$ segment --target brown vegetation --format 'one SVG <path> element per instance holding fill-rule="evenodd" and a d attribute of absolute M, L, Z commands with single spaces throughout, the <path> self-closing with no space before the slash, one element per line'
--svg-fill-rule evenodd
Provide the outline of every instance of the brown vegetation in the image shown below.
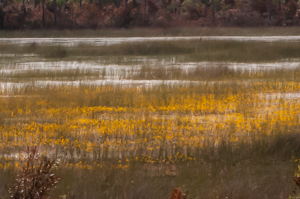
<path fill-rule="evenodd" d="M 55 187 L 58 182 L 59 178 L 52 172 L 53 166 L 54 168 L 56 164 L 55 160 L 51 160 L 46 157 L 38 157 L 37 152 L 37 148 L 33 147 L 31 148 L 27 147 L 27 156 L 24 164 L 21 171 L 17 174 L 15 181 L 16 181 L 13 187 L 8 189 L 9 194 L 11 194 L 11 198 L 16 199 L 42 199 L 47 197 L 48 191 Z"/>
<path fill-rule="evenodd" d="M 179 188 L 175 188 L 172 192 L 171 197 L 170 195 L 170 199 L 186 199 L 187 197 L 187 195 L 182 193 L 182 190 Z"/>
<path fill-rule="evenodd" d="M 209 26 L 256 26 L 279 25 L 286 25 L 286 20 L 297 17 L 298 7 L 298 3 L 293 0 L 287 2 L 283 10 L 280 3 L 276 3 L 265 0 L 260 0 L 244 1 L 237 4 L 232 0 L 227 0 L 219 1 L 216 5 L 211 3 L 206 6 L 206 2 L 186 0 L 184 1 L 179 1 L 135 0 L 128 2 L 111 1 L 87 2 L 80 3 L 71 1 L 61 2 L 56 7 L 56 13 L 52 2 L 45 2 L 43 10 L 43 2 L 38 3 L 34 2 L 17 3 L 10 0 L 5 0 L 0 6 L 0 28 L 8 29 L 33 28 L 65 28 L 69 29 L 90 28 L 94 29 L 105 28 L 155 27 Z M 290 25 L 298 25 L 294 21 Z"/>

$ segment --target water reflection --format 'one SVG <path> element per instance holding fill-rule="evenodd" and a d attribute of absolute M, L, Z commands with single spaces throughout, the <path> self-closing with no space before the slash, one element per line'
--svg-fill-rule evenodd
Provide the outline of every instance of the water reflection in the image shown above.
<path fill-rule="evenodd" d="M 76 46 L 80 44 L 92 45 L 97 46 L 104 46 L 118 44 L 134 42 L 160 41 L 168 41 L 191 40 L 205 40 L 228 41 L 249 41 L 270 42 L 274 42 L 278 41 L 285 42 L 300 42 L 300 36 L 191 36 L 189 37 L 126 37 L 104 38 L 0 38 L 0 43 L 5 44 L 17 44 L 22 45 L 34 43 L 39 44 L 55 45 L 70 46 Z"/>

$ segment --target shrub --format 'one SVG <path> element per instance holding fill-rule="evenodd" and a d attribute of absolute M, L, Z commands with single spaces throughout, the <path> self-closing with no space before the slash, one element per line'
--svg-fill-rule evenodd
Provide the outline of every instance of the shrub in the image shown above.
<path fill-rule="evenodd" d="M 39 157 L 37 154 L 37 148 L 33 147 L 31 148 L 27 147 L 27 156 L 20 172 L 16 176 L 16 181 L 12 188 L 9 188 L 8 191 L 12 198 L 17 199 L 43 199 L 47 197 L 49 190 L 53 189 L 57 184 L 59 179 L 52 171 L 53 167 L 56 167 L 57 162 L 46 157 Z"/>
<path fill-rule="evenodd" d="M 170 195 L 170 199 L 186 199 L 187 198 L 187 194 L 183 194 L 181 189 L 179 188 L 175 188 L 172 192 L 171 197 Z"/>

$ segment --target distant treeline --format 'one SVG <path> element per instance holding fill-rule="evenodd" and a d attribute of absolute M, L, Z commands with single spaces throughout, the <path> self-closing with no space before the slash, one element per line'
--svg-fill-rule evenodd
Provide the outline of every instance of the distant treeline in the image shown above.
<path fill-rule="evenodd" d="M 27 0 L 0 0 L 0 29 L 33 29 L 46 28 L 69 29 L 82 29 L 119 28 L 142 27 L 171 27 L 194 26 L 240 26 L 238 27 L 273 26 L 298 25 L 298 3 L 294 0 L 192 0 L 85 0 L 76 0 L 72 1 L 60 0 L 37 0 L 33 1 Z"/>

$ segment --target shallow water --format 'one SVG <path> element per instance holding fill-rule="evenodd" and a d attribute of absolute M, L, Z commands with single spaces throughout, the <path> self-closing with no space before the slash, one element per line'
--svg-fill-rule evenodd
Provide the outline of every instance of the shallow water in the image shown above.
<path fill-rule="evenodd" d="M 19 62 L 1 66 L 0 73 L 2 77 L 0 81 L 0 90 L 7 90 L 18 89 L 27 86 L 33 87 L 36 86 L 40 87 L 51 86 L 72 86 L 89 85 L 98 86 L 102 85 L 119 86 L 145 86 L 149 87 L 156 85 L 178 85 L 201 84 L 207 83 L 204 81 L 175 80 L 137 79 L 131 79 L 140 73 L 144 65 L 142 64 L 131 65 L 117 64 L 107 64 L 95 61 L 89 62 L 67 61 L 58 61 L 54 62 L 40 61 L 34 62 Z M 225 67 L 243 72 L 248 71 L 253 73 L 258 71 L 279 69 L 282 70 L 300 68 L 300 62 L 284 62 L 262 63 L 249 63 L 215 62 L 197 62 L 181 63 L 165 62 L 163 65 L 159 60 L 153 61 L 146 66 L 154 69 L 160 67 L 164 69 L 168 72 L 168 70 L 179 68 L 184 73 L 190 73 L 194 71 L 198 68 L 221 67 Z M 253 80 L 237 81 L 209 81 L 208 84 L 216 84 L 233 83 L 246 84 L 253 82 Z M 62 73 L 65 72 L 66 77 L 56 77 L 56 73 Z M 20 78 L 10 78 L 18 74 L 24 74 L 24 77 Z M 73 77 L 76 73 L 83 74 L 74 81 Z M 38 75 L 32 79 L 32 74 Z M 43 73 L 44 75 L 38 76 Z"/>
<path fill-rule="evenodd" d="M 206 83 L 202 81 L 192 81 L 170 80 L 125 80 L 127 79 L 119 80 L 114 80 L 108 79 L 106 80 L 96 80 L 74 81 L 58 81 L 44 80 L 40 80 L 32 82 L 17 83 L 11 82 L 0 82 L 0 89 L 3 91 L 11 90 L 15 89 L 19 89 L 26 86 L 33 87 L 38 87 L 43 88 L 41 87 L 56 86 L 72 86 L 76 87 L 81 86 L 106 86 L 104 85 L 113 86 L 120 86 L 131 87 L 142 86 L 149 87 L 157 85 L 166 85 L 170 86 L 177 85 L 187 85 L 191 84 Z"/>
<path fill-rule="evenodd" d="M 246 72 L 244 71 L 253 72 L 278 69 L 283 70 L 300 68 L 300 60 L 283 60 L 279 62 L 253 63 L 219 62 L 183 62 L 180 57 L 133 56 L 129 57 L 113 58 L 95 56 L 91 61 L 82 57 L 81 61 L 42 58 L 34 54 L 0 54 L 0 90 L 5 90 L 18 89 L 27 86 L 33 87 L 56 86 L 68 85 L 72 86 L 87 85 L 105 85 L 128 86 L 151 86 L 164 84 L 171 85 L 203 84 L 205 81 L 174 80 L 177 78 L 172 77 L 167 80 L 160 80 L 143 77 L 138 76 L 143 69 L 145 74 L 152 72 L 150 70 L 161 69 L 168 74 L 169 70 L 180 69 L 179 73 L 192 73 L 199 68 L 209 68 L 218 67 L 214 70 L 218 70 L 223 67 L 237 71 Z M 263 37 L 253 36 L 249 37 L 215 36 L 206 36 L 202 37 L 148 37 L 104 38 L 0 38 L 0 44 L 6 43 L 20 45 L 34 43 L 42 45 L 56 45 L 75 46 L 81 44 L 87 44 L 99 46 L 117 44 L 131 42 L 158 41 L 195 40 L 195 39 L 212 40 L 245 41 L 274 42 L 272 41 L 300 42 L 300 36 L 271 36 Z M 226 82 L 218 81 L 210 81 L 209 84 L 221 84 Z M 243 84 L 248 84 L 250 81 L 242 81 Z M 225 83 L 231 83 L 234 81 L 228 81 Z"/>
<path fill-rule="evenodd" d="M 5 63 L 0 63 L 0 74 L 4 75 L 9 74 L 32 72 L 39 71 L 39 72 L 46 71 L 59 71 L 78 70 L 81 72 L 90 71 L 94 71 L 103 72 L 104 69 L 107 74 L 117 76 L 124 73 L 124 70 L 128 76 L 130 72 L 133 73 L 137 73 L 144 66 L 156 68 L 159 67 L 165 68 L 166 70 L 171 69 L 176 69 L 176 68 L 184 70 L 186 72 L 193 70 L 200 67 L 213 67 L 220 66 L 226 67 L 230 69 L 242 71 L 252 71 L 254 72 L 262 70 L 285 69 L 291 69 L 300 68 L 300 62 L 277 62 L 255 63 L 246 63 L 224 62 L 195 62 L 181 63 L 166 61 L 162 61 L 157 59 L 153 59 L 149 62 L 146 62 L 146 64 L 134 64 L 130 65 L 122 64 L 106 64 L 105 61 L 100 60 L 98 61 L 34 61 L 16 60 L 15 62 Z"/>

